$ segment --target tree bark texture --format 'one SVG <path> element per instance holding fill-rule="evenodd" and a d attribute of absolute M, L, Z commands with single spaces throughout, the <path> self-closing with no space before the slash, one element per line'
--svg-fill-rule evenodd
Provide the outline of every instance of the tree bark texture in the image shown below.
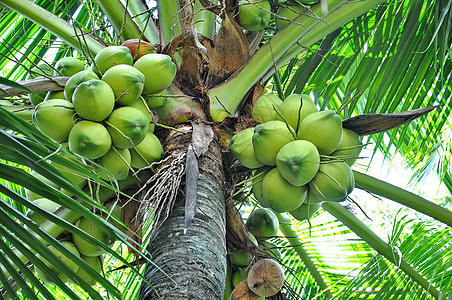
<path fill-rule="evenodd" d="M 150 285 L 143 284 L 140 295 L 140 300 L 149 299 L 223 299 L 226 273 L 226 237 L 225 204 L 223 192 L 224 182 L 224 174 L 222 160 L 221 146 L 214 140 L 210 144 L 207 152 L 198 159 L 199 172 L 196 211 L 193 221 L 184 235 L 184 217 L 185 195 L 182 191 L 186 188 L 183 181 L 174 206 L 169 217 L 161 226 L 149 245 L 150 258 L 161 270 L 149 263 L 146 268 L 145 275 Z"/>

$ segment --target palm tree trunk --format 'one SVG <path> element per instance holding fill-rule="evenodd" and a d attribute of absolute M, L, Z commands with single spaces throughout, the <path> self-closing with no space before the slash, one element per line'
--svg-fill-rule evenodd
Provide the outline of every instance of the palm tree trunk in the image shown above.
<path fill-rule="evenodd" d="M 145 273 L 145 277 L 149 285 L 144 282 L 141 291 L 139 299 L 223 299 L 226 273 L 225 204 L 223 193 L 224 177 L 220 144 L 213 141 L 205 154 L 198 159 L 199 175 L 197 189 L 197 198 L 196 211 L 193 221 L 184 235 L 185 193 L 179 191 L 174 207 L 169 217 L 158 230 L 151 241 L 149 247 L 150 257 L 156 266 L 148 264 Z M 181 190 L 184 190 L 185 182 L 181 182 Z"/>

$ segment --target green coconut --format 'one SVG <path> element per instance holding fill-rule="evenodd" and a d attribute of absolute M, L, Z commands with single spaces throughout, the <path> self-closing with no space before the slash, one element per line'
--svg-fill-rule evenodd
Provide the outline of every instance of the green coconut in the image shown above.
<path fill-rule="evenodd" d="M 81 188 L 85 185 L 87 180 L 87 176 L 84 174 L 72 169 L 72 168 L 56 163 L 52 160 L 50 163 L 61 172 L 70 179 L 71 183 L 72 182 Z M 85 164 L 82 161 L 73 159 L 63 152 L 59 152 L 58 155 L 83 168 L 91 171 L 92 167 Z M 68 148 L 69 146 L 67 142 L 61 144 L 61 147 Z"/>
<path fill-rule="evenodd" d="M 64 99 L 70 101 L 71 101 L 70 99 L 66 99 L 65 97 L 64 90 L 61 90 L 57 91 L 51 91 L 47 92 L 47 93 L 43 101 L 47 101 L 53 99 Z"/>
<path fill-rule="evenodd" d="M 281 99 L 276 95 L 272 94 L 266 95 L 261 95 L 257 100 L 253 108 L 252 113 L 253 118 L 260 123 L 263 123 L 274 120 L 278 120 L 276 109 L 283 103 Z"/>
<path fill-rule="evenodd" d="M 116 99 L 116 103 L 120 105 L 127 105 L 132 103 L 137 100 L 140 96 L 142 94 L 145 82 L 145 77 L 142 72 L 130 65 L 120 64 L 122 65 L 117 65 L 110 68 L 102 75 L 102 80 L 109 84 L 113 91 Z"/>
<path fill-rule="evenodd" d="M 75 115 L 75 110 L 73 105 L 71 102 L 61 99 L 52 99 L 40 103 L 35 107 L 32 118 L 33 124 L 42 132 L 57 142 L 63 142 L 68 140 L 68 136 L 74 125 Z"/>
<path fill-rule="evenodd" d="M 160 160 L 164 153 L 163 148 L 158 138 L 151 132 L 147 132 L 147 133 L 143 141 L 136 146 L 130 149 L 131 157 L 131 163 L 132 167 L 139 169 L 146 167 L 159 160 Z"/>
<path fill-rule="evenodd" d="M 125 46 L 110 46 L 105 48 L 104 48 L 96 54 L 95 59 L 94 57 L 95 67 L 92 68 L 97 71 L 101 74 L 103 74 L 109 69 L 114 66 L 119 65 L 133 65 L 133 57 L 131 53 L 129 48 Z"/>
<path fill-rule="evenodd" d="M 260 202 L 262 198 L 262 183 L 263 179 L 265 176 L 272 168 L 268 166 L 264 166 L 256 170 L 253 174 L 252 187 L 252 191 L 255 198 Z"/>
<path fill-rule="evenodd" d="M 310 203 L 315 203 L 320 201 L 326 201 L 337 202 L 344 201 L 354 188 L 355 182 L 353 173 L 349 165 L 344 162 L 333 162 L 329 163 L 322 163 L 317 174 L 309 184 L 310 198 Z"/>
<path fill-rule="evenodd" d="M 164 106 L 167 101 L 167 97 L 161 96 L 145 96 L 146 101 L 148 106 L 151 110 L 156 110 Z M 166 94 L 163 90 L 161 93 L 162 94 Z"/>
<path fill-rule="evenodd" d="M 68 141 L 69 145 L 69 149 L 74 152 L 81 155 L 86 158 L 91 159 L 96 159 L 101 157 L 106 154 L 109 150 L 112 144 L 112 139 L 108 131 L 101 123 L 84 120 L 75 124 L 70 132 Z"/>
<path fill-rule="evenodd" d="M 279 230 L 279 222 L 276 215 L 270 209 L 266 208 L 256 208 L 252 212 L 247 219 L 246 224 L 247 226 L 255 230 L 260 234 L 256 237 L 266 239 L 277 235 Z"/>
<path fill-rule="evenodd" d="M 262 246 L 263 250 L 262 252 L 265 254 L 269 255 L 273 258 L 278 259 L 276 260 L 281 260 L 282 256 L 281 257 L 281 253 L 276 244 L 265 240 L 261 240 L 259 241 Z"/>
<path fill-rule="evenodd" d="M 289 212 L 294 218 L 300 221 L 306 220 L 311 218 L 314 214 L 314 213 L 320 209 L 321 205 L 321 203 L 313 203 L 308 205 L 307 203 L 303 203 L 301 206 L 296 209 Z"/>
<path fill-rule="evenodd" d="M 45 63 L 41 63 L 37 65 L 38 66 L 32 68 L 26 78 L 27 80 L 52 76 L 54 71 L 52 67 L 49 65 Z M 35 106 L 40 103 L 44 100 L 47 94 L 47 92 L 40 92 L 36 93 L 32 93 L 28 94 L 30 102 Z"/>
<path fill-rule="evenodd" d="M 247 278 L 249 271 L 249 269 L 243 267 L 235 270 L 232 275 L 232 283 L 235 288 L 241 281 L 242 281 Z"/>
<path fill-rule="evenodd" d="M 145 83 L 144 87 L 143 94 L 154 94 L 158 92 L 162 91 L 167 88 L 171 84 L 175 77 L 177 69 L 175 64 L 169 55 L 163 54 L 154 53 L 150 53 L 143 56 L 136 61 L 133 66 L 139 70 L 144 74 L 145 78 Z"/>
<path fill-rule="evenodd" d="M 298 23 L 296 22 L 300 23 L 299 19 L 303 17 L 308 11 L 308 8 L 300 5 L 291 6 L 283 5 L 278 7 L 278 9 L 276 13 L 275 25 L 277 30 L 281 30 L 285 27 L 293 22 Z"/>
<path fill-rule="evenodd" d="M 102 268 L 103 260 L 101 254 L 100 256 L 96 256 L 90 257 L 91 256 L 80 255 L 80 256 L 93 270 L 91 271 L 94 271 L 100 274 L 102 272 Z M 78 275 L 90 285 L 92 286 L 96 284 L 97 280 L 92 277 L 84 268 L 80 267 L 77 273 L 77 275 Z"/>
<path fill-rule="evenodd" d="M 270 21 L 271 15 L 271 6 L 269 2 L 265 0 L 254 3 L 250 2 L 246 0 L 239 0 L 239 22 L 241 26 L 245 29 L 249 31 L 257 31 L 265 29 L 268 25 Z"/>
<path fill-rule="evenodd" d="M 276 166 L 281 175 L 291 184 L 297 186 L 303 186 L 313 179 L 317 172 L 320 166 L 320 157 L 316 146 L 311 142 L 304 140 L 295 140 L 283 146 L 278 153 L 276 157 Z"/>
<path fill-rule="evenodd" d="M 254 150 L 256 157 L 259 161 L 267 165 L 272 166 L 276 166 L 276 156 L 280 149 L 286 144 L 296 139 L 292 134 L 294 132 L 292 127 L 288 126 L 283 122 L 277 120 L 259 124 L 255 127 L 254 132 L 252 139 Z"/>
<path fill-rule="evenodd" d="M 97 79 L 93 79 L 80 83 L 73 93 L 72 100 L 75 110 L 83 119 L 98 122 L 100 122 L 107 118 L 112 113 L 115 103 L 115 94 L 109 85 L 104 81 Z"/>
<path fill-rule="evenodd" d="M 99 168 L 98 173 L 99 177 L 103 179 L 108 181 L 113 180 L 123 180 L 127 178 L 131 167 L 131 157 L 129 149 L 120 149 L 112 148 L 103 156 L 99 160 L 99 165 L 106 169 L 110 174 Z M 110 177 L 113 176 L 113 178 Z"/>
<path fill-rule="evenodd" d="M 251 169 L 258 168 L 265 165 L 257 159 L 254 150 L 253 146 L 252 139 L 254 132 L 254 126 L 246 129 L 239 132 L 232 137 L 230 145 L 230 151 L 239 162 L 244 166 Z"/>
<path fill-rule="evenodd" d="M 64 57 L 59 60 L 55 65 L 55 71 L 53 75 L 56 76 L 72 76 L 77 73 L 85 69 L 84 63 L 80 60 L 76 58 L 72 57 Z"/>
<path fill-rule="evenodd" d="M 75 90 L 81 83 L 91 80 L 95 79 L 99 79 L 99 78 L 95 72 L 88 70 L 84 70 L 77 73 L 70 77 L 66 84 L 64 89 L 64 93 L 65 99 L 69 100 L 67 101 L 72 101 L 72 97 Z"/>
<path fill-rule="evenodd" d="M 303 140 L 307 140 L 313 143 L 317 147 L 320 154 L 327 155 L 336 150 L 340 143 L 342 138 L 342 121 L 339 115 L 337 115 L 333 110 L 326 110 L 313 113 L 305 117 L 300 124 L 298 132 L 298 139 Z"/>
<path fill-rule="evenodd" d="M 284 101 L 277 109 L 278 113 L 276 119 L 281 121 L 285 120 L 290 126 L 296 130 L 299 128 L 299 125 L 304 118 L 310 114 L 318 111 L 317 107 L 310 96 L 303 94 L 290 94 Z"/>
<path fill-rule="evenodd" d="M 35 200 L 34 199 L 33 203 L 48 211 L 50 213 L 55 213 L 61 206 L 57 203 L 46 198 L 40 198 Z M 37 211 L 34 211 L 30 209 L 27 213 L 26 215 L 35 222 L 39 225 L 41 225 L 46 219 L 44 216 Z"/>
<path fill-rule="evenodd" d="M 277 213 L 279 213 L 291 211 L 299 207 L 305 201 L 307 193 L 307 186 L 295 186 L 291 184 L 281 176 L 277 168 L 272 168 L 265 176 L 262 182 L 262 198 L 260 202 L 264 207 L 270 208 Z"/>
<path fill-rule="evenodd" d="M 152 111 L 149 107 L 146 101 L 143 97 L 140 96 L 137 100 L 127 105 L 128 107 L 132 107 L 137 109 L 144 113 L 146 116 L 149 122 L 149 123 L 153 122 L 153 115 Z"/>
<path fill-rule="evenodd" d="M 235 252 L 229 253 L 229 256 L 233 265 L 238 266 L 245 267 L 243 266 L 248 266 L 251 261 L 253 257 L 253 255 L 249 252 L 245 251 L 241 251 L 239 252 Z M 249 232 L 248 233 L 251 241 L 252 241 L 257 247 L 258 243 L 254 235 Z"/>
<path fill-rule="evenodd" d="M 43 262 L 61 281 L 65 283 L 69 281 L 69 279 L 61 270 L 61 264 L 63 263 L 67 265 L 71 269 L 75 272 L 78 272 L 79 268 L 78 264 L 74 262 L 53 246 L 48 244 L 48 249 L 58 256 L 61 261 L 58 263 L 54 264 L 44 258 L 41 254 L 37 254 L 37 258 L 43 261 Z M 62 241 L 61 243 L 76 256 L 81 256 L 78 250 L 72 242 L 68 241 Z M 51 278 L 50 278 L 40 269 L 36 267 L 35 270 L 41 280 L 45 282 L 50 284 L 54 284 Z"/>
<path fill-rule="evenodd" d="M 75 223 L 76 226 L 93 237 L 109 246 L 113 245 L 115 238 L 96 224 L 90 220 L 85 218 L 81 218 L 80 220 Z M 93 244 L 86 240 L 85 238 L 75 234 L 72 237 L 74 245 L 75 245 L 82 255 L 93 257 L 99 256 L 105 252 L 104 248 Z"/>
<path fill-rule="evenodd" d="M 144 113 L 137 109 L 132 107 L 121 107 L 113 110 L 113 111 L 106 121 L 108 131 L 111 137 L 112 143 L 115 147 L 123 149 L 131 148 L 140 144 L 146 136 L 149 124 L 148 119 Z"/>
<path fill-rule="evenodd" d="M 59 189 L 59 186 L 55 183 L 51 181 L 34 170 L 29 173 L 40 181 L 49 185 L 57 189 Z M 25 191 L 27 198 L 28 199 L 33 201 L 40 198 L 42 198 L 44 197 L 28 189 L 25 189 Z"/>
<path fill-rule="evenodd" d="M 351 157 L 347 159 L 344 161 L 351 167 L 357 160 L 360 154 L 363 147 L 363 144 L 359 135 L 355 132 L 351 130 L 343 128 L 342 134 L 342 138 L 341 142 L 335 151 L 331 154 L 332 156 Z"/>

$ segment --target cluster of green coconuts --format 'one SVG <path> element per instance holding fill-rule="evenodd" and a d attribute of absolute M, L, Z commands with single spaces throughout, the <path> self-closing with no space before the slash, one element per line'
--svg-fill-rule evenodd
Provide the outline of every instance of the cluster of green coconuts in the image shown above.
<path fill-rule="evenodd" d="M 243 166 L 254 170 L 252 191 L 255 197 L 263 207 L 270 208 L 277 213 L 289 212 L 292 216 L 299 220 L 309 219 L 319 209 L 322 202 L 327 201 L 337 202 L 344 201 L 355 187 L 354 175 L 350 167 L 356 162 L 363 146 L 360 137 L 353 131 L 343 128 L 341 118 L 332 110 L 319 111 L 310 96 L 302 94 L 292 94 L 283 101 L 274 94 L 260 96 L 256 102 L 252 112 L 253 117 L 261 123 L 254 127 L 248 128 L 239 132 L 232 137 L 230 147 L 231 152 Z"/>
<path fill-rule="evenodd" d="M 170 85 L 176 75 L 176 66 L 167 54 L 149 53 L 135 59 L 127 46 L 109 46 L 100 51 L 94 58 L 94 63 L 87 69 L 81 60 L 71 57 L 62 58 L 52 67 L 46 64 L 40 64 L 28 78 L 47 76 L 70 76 L 62 92 L 35 93 L 28 96 L 35 107 L 31 122 L 42 132 L 62 146 L 95 163 L 100 167 L 88 163 L 83 166 L 109 182 L 125 180 L 133 170 L 143 168 L 160 159 L 163 154 L 163 149 L 159 140 L 154 134 L 153 112 L 164 104 L 166 99 L 158 94 Z M 62 243 L 75 254 L 78 255 L 96 270 L 102 271 L 102 254 L 105 250 L 75 235 L 63 233 Z M 88 219 L 83 218 L 74 223 L 77 227 L 108 245 L 112 245 L 114 238 Z M 35 203 L 53 214 L 60 208 L 58 204 L 27 189 L 26 196 Z M 56 163 L 50 162 L 80 187 L 87 185 L 87 177 Z M 59 257 L 90 284 L 95 284 L 94 280 L 82 269 L 51 246 L 49 246 Z M 39 225 L 46 220 L 37 212 L 30 210 L 27 215 Z M 69 280 L 57 267 L 47 262 L 48 267 L 65 283 Z M 125 214 L 119 206 L 110 207 L 113 215 L 123 222 Z M 32 175 L 58 189 L 61 188 L 33 170 Z M 112 225 L 125 232 L 127 229 L 113 219 L 108 219 Z M 37 268 L 40 278 L 49 283 L 54 283 Z"/>
<path fill-rule="evenodd" d="M 281 260 L 281 253 L 278 248 L 273 242 L 269 241 L 270 238 L 277 236 L 279 229 L 279 222 L 277 217 L 271 209 L 265 208 L 255 208 L 247 218 L 246 225 L 249 230 L 248 233 L 251 241 L 261 250 L 261 254 L 267 257 L 267 259 L 274 261 L 274 265 L 279 265 L 275 262 Z M 232 273 L 230 277 L 234 288 L 238 286 L 243 280 L 247 279 L 248 283 L 255 281 L 254 274 L 249 274 L 251 269 L 250 264 L 253 258 L 253 254 L 251 252 L 243 251 L 229 251 L 229 259 L 232 264 Z M 277 293 L 281 287 L 284 281 L 282 269 L 278 273 L 279 279 L 277 284 L 272 284 L 272 289 L 254 288 L 252 284 L 248 287 L 257 295 L 262 297 L 258 299 L 266 299 L 263 297 L 269 297 Z M 264 274 L 258 274 L 261 276 Z"/>

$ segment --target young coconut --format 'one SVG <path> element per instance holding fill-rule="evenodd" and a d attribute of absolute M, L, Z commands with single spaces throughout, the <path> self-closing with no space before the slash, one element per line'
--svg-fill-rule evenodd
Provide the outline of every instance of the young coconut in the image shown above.
<path fill-rule="evenodd" d="M 261 202 L 263 196 L 262 189 L 262 185 L 263 179 L 265 176 L 272 168 L 268 166 L 264 166 L 256 170 L 253 174 L 254 177 L 252 181 L 252 191 L 255 198 L 260 202 Z"/>
<path fill-rule="evenodd" d="M 314 213 L 320 209 L 321 205 L 321 203 L 313 203 L 308 205 L 307 203 L 303 203 L 301 206 L 296 209 L 289 212 L 294 218 L 300 221 L 306 220 L 311 218 L 314 214 Z"/>
<path fill-rule="evenodd" d="M 66 99 L 65 97 L 64 90 L 60 90 L 58 91 L 51 91 L 47 92 L 47 93 L 44 100 L 42 101 L 47 101 L 53 99 L 62 99 L 66 100 L 71 101 L 71 99 Z"/>
<path fill-rule="evenodd" d="M 99 80 L 99 78 L 96 73 L 93 72 L 89 70 L 84 70 L 77 73 L 70 77 L 66 84 L 64 89 L 64 93 L 65 99 L 69 100 L 67 101 L 72 101 L 72 97 L 75 90 L 78 86 L 79 85 L 84 82 L 95 79 Z"/>
<path fill-rule="evenodd" d="M 72 101 L 76 112 L 84 119 L 97 122 L 101 122 L 109 116 L 113 110 L 115 103 L 115 96 L 113 91 L 107 83 L 98 79 L 93 79 L 80 83 L 73 92 Z"/>
<path fill-rule="evenodd" d="M 112 67 L 107 70 L 102 76 L 102 80 L 109 84 L 113 91 L 116 99 L 116 103 L 120 105 L 127 105 L 132 103 L 136 101 L 140 96 L 142 94 L 145 82 L 145 77 L 142 72 L 130 65 L 121 64 Z"/>
<path fill-rule="evenodd" d="M 267 95 L 261 95 L 257 100 L 253 108 L 252 113 L 253 118 L 260 123 L 263 123 L 274 120 L 278 120 L 278 116 L 275 110 L 283 103 L 281 99 L 276 95 L 272 94 Z"/>
<path fill-rule="evenodd" d="M 72 57 L 64 57 L 59 60 L 55 65 L 55 70 L 53 75 L 56 76 L 72 76 L 77 73 L 84 70 L 85 68 L 84 63 L 80 60 L 76 58 Z"/>
<path fill-rule="evenodd" d="M 115 147 L 123 149 L 135 147 L 142 142 L 146 136 L 149 124 L 148 119 L 144 113 L 137 109 L 132 107 L 119 107 L 121 108 L 114 109 L 110 116 L 106 119 L 107 129 L 110 134 L 112 141 L 112 143 Z"/>
<path fill-rule="evenodd" d="M 241 282 L 247 278 L 249 271 L 250 270 L 245 267 L 243 267 L 235 270 L 232 275 L 232 281 L 233 287 L 235 287 Z"/>
<path fill-rule="evenodd" d="M 94 57 L 95 67 L 93 68 L 97 73 L 97 71 L 101 74 L 103 74 L 109 69 L 114 66 L 123 64 L 124 65 L 133 65 L 133 57 L 129 48 L 125 46 L 110 46 L 105 48 L 104 48 L 96 54 L 95 59 Z"/>
<path fill-rule="evenodd" d="M 61 281 L 65 283 L 69 281 L 69 279 L 61 270 L 60 264 L 63 263 L 65 264 L 75 272 L 78 272 L 79 266 L 69 258 L 61 253 L 61 252 L 51 245 L 48 245 L 48 249 L 55 253 L 61 261 L 59 264 L 54 264 L 43 258 L 41 254 L 37 254 L 37 256 L 49 269 L 55 273 L 55 274 Z M 70 250 L 75 256 L 81 256 L 78 250 L 72 242 L 68 241 L 62 241 L 61 244 Z M 40 268 L 35 268 L 35 270 L 41 280 L 47 283 L 51 284 L 55 284 Z"/>
<path fill-rule="evenodd" d="M 253 255 L 249 252 L 244 251 L 240 252 L 233 252 L 229 254 L 229 256 L 233 265 L 237 266 L 244 267 L 248 266 L 251 261 L 253 257 Z M 248 232 L 248 235 L 253 244 L 257 246 L 258 244 L 257 240 L 252 233 Z"/>
<path fill-rule="evenodd" d="M 253 148 L 257 159 L 263 163 L 270 166 L 276 166 L 276 156 L 279 151 L 283 146 L 292 141 L 296 138 L 292 135 L 294 132 L 292 127 L 285 124 L 284 122 L 275 120 L 260 124 L 255 127 L 254 132 L 252 139 Z"/>
<path fill-rule="evenodd" d="M 270 21 L 271 15 L 271 6 L 269 1 L 265 0 L 254 3 L 251 1 L 243 0 L 239 0 L 239 22 L 241 26 L 245 29 L 249 31 L 257 31 L 265 29 L 268 25 Z"/>
<path fill-rule="evenodd" d="M 103 167 L 106 171 L 105 171 L 100 168 L 98 169 L 98 173 L 99 177 L 107 181 L 114 180 L 123 180 L 127 178 L 131 167 L 131 157 L 129 149 L 121 149 L 111 148 L 105 155 L 100 158 L 98 163 Z M 107 171 L 110 173 L 105 172 Z"/>
<path fill-rule="evenodd" d="M 267 255 L 269 255 L 279 261 L 282 259 L 281 253 L 276 244 L 265 240 L 260 240 L 260 242 L 262 245 L 263 250 L 262 252 Z"/>
<path fill-rule="evenodd" d="M 345 160 L 345 161 L 350 167 L 356 162 L 359 155 L 363 147 L 363 144 L 359 135 L 355 132 L 351 130 L 343 128 L 342 138 L 341 142 L 335 151 L 330 155 L 335 156 L 343 156 L 348 157 L 346 156 L 352 157 Z"/>
<path fill-rule="evenodd" d="M 64 142 L 68 140 L 68 137 L 74 125 L 75 117 L 76 112 L 72 103 L 62 99 L 52 99 L 39 103 L 35 108 L 32 117 L 33 124 L 42 132 L 57 142 Z"/>
<path fill-rule="evenodd" d="M 298 132 L 298 139 L 303 140 L 307 140 L 313 143 L 318 148 L 319 154 L 327 155 L 336 150 L 340 143 L 342 138 L 342 120 L 333 110 L 329 110 L 312 113 L 306 116 L 300 124 Z"/>
<path fill-rule="evenodd" d="M 279 223 L 278 219 L 274 213 L 270 209 L 266 208 L 255 208 L 249 216 L 246 222 L 247 226 L 254 229 L 258 233 L 257 237 L 266 239 L 277 235 L 279 230 Z"/>
<path fill-rule="evenodd" d="M 154 94 L 158 92 L 162 91 L 167 88 L 171 84 L 174 79 L 176 74 L 177 68 L 175 64 L 172 60 L 170 56 L 165 54 L 151 53 L 143 56 L 135 62 L 133 66 L 139 70 L 144 74 L 145 78 L 145 82 L 143 92 L 143 94 Z"/>
<path fill-rule="evenodd" d="M 262 190 L 263 196 L 260 202 L 264 207 L 271 208 L 277 213 L 287 212 L 297 208 L 305 201 L 307 193 L 307 185 L 301 186 L 295 186 L 286 181 L 280 174 L 277 168 L 274 168 L 266 174 L 262 183 Z"/>
<path fill-rule="evenodd" d="M 349 165 L 344 162 L 333 162 L 331 163 L 322 163 L 317 174 L 309 184 L 310 200 L 311 203 L 319 202 L 319 198 L 322 201 L 326 201 L 337 202 L 344 201 L 354 188 L 355 182 L 353 173 Z"/>
<path fill-rule="evenodd" d="M 285 179 L 291 184 L 297 186 L 303 186 L 313 179 L 317 172 L 320 166 L 320 157 L 316 146 L 311 142 L 304 140 L 295 140 L 283 146 L 278 153 L 276 157 L 276 166 L 281 175 Z"/>
<path fill-rule="evenodd" d="M 256 158 L 253 146 L 252 139 L 254 132 L 254 126 L 246 129 L 239 132 L 233 136 L 231 140 L 230 147 L 231 152 L 238 161 L 244 166 L 251 169 L 258 168 L 265 165 Z"/>
<path fill-rule="evenodd" d="M 106 154 L 109 150 L 112 144 L 112 140 L 108 131 L 101 123 L 94 122 L 86 120 L 84 120 L 75 124 L 69 134 L 68 142 L 70 150 L 76 153 L 81 155 L 86 158 L 91 159 L 96 159 L 101 157 Z"/>
<path fill-rule="evenodd" d="M 77 270 L 77 274 L 85 280 L 88 284 L 92 286 L 98 281 L 92 277 L 89 273 L 93 271 L 100 274 L 102 271 L 102 266 L 103 260 L 101 255 L 99 256 L 89 257 L 91 256 L 80 255 L 80 256 L 93 270 L 89 271 L 85 269 L 80 267 L 78 271 Z"/>
<path fill-rule="evenodd" d="M 41 63 L 34 67 L 32 68 L 26 78 L 27 80 L 29 79 L 42 78 L 52 76 L 54 71 L 52 67 L 46 63 Z M 30 102 L 35 106 L 40 103 L 45 99 L 47 92 L 40 92 L 36 93 L 32 93 L 28 94 Z"/>
<path fill-rule="evenodd" d="M 247 281 L 248 286 L 251 291 L 260 296 L 269 297 L 274 295 L 279 292 L 284 283 L 285 278 L 283 269 L 275 260 L 271 259 L 261 259 L 254 264 L 251 268 L 248 274 Z"/>
<path fill-rule="evenodd" d="M 317 107 L 312 99 L 309 95 L 301 94 L 290 94 L 284 101 L 277 109 L 276 119 L 281 121 L 285 120 L 290 126 L 296 130 L 299 128 L 299 125 L 304 118 L 309 115 L 318 111 Z"/>
<path fill-rule="evenodd" d="M 164 153 L 163 148 L 159 140 L 153 133 L 148 131 L 144 139 L 136 146 L 130 149 L 131 159 L 131 163 L 132 167 L 139 169 L 146 167 L 150 165 L 154 162 L 160 160 Z"/>
<path fill-rule="evenodd" d="M 129 49 L 134 61 L 138 60 L 138 59 L 147 54 L 153 53 L 157 52 L 153 44 L 143 40 L 139 39 L 128 39 L 121 44 L 121 46 L 125 46 Z"/>
<path fill-rule="evenodd" d="M 296 22 L 301 23 L 298 21 L 308 10 L 309 9 L 305 7 L 300 5 L 295 5 L 289 6 L 285 5 L 281 5 L 278 9 L 276 15 L 275 24 L 277 31 L 281 30 L 285 27 L 293 22 Z"/>
<path fill-rule="evenodd" d="M 115 241 L 114 237 L 90 220 L 85 218 L 82 218 L 74 224 L 79 228 L 110 247 Z M 74 244 L 82 255 L 89 256 L 98 256 L 104 253 L 105 251 L 102 247 L 92 244 L 83 237 L 75 234 L 72 237 L 72 239 Z"/>

